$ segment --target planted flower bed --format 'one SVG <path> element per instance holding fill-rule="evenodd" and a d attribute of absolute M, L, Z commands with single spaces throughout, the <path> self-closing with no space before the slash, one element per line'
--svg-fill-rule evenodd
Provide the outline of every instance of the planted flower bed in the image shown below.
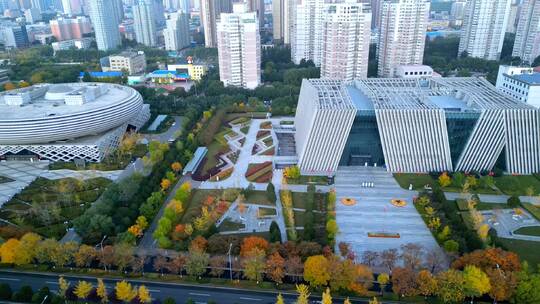
<path fill-rule="evenodd" d="M 266 121 L 264 123 L 263 121 L 260 125 L 260 128 L 263 129 L 271 129 L 272 127 L 272 123 L 270 121 Z"/>
<path fill-rule="evenodd" d="M 256 139 L 259 140 L 270 135 L 270 131 L 266 130 L 261 130 L 259 131 L 258 131 Z"/>
<path fill-rule="evenodd" d="M 272 162 L 263 162 L 265 163 L 255 164 L 250 164 L 246 173 L 245 176 L 248 180 L 249 181 L 262 183 L 270 181 L 272 177 L 272 172 L 273 168 L 272 166 Z"/>

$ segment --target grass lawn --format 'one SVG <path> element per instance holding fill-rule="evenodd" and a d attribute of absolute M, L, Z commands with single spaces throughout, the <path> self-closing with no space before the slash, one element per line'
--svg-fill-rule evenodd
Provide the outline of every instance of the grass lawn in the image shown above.
<path fill-rule="evenodd" d="M 521 203 L 522 207 L 528 211 L 534 217 L 538 220 L 540 220 L 540 206 L 535 205 L 530 203 Z"/>
<path fill-rule="evenodd" d="M 231 121 L 235 119 L 240 117 L 253 118 L 266 118 L 267 113 L 265 112 L 245 112 L 243 113 L 230 113 L 226 115 L 226 121 Z"/>
<path fill-rule="evenodd" d="M 267 138 L 263 140 L 263 143 L 268 147 L 272 146 L 273 144 L 273 140 L 271 136 L 267 137 Z"/>
<path fill-rule="evenodd" d="M 209 146 L 207 146 L 208 150 L 206 158 L 207 158 L 206 162 L 204 164 L 202 173 L 204 174 L 209 170 L 217 165 L 217 159 L 215 156 L 219 154 L 221 150 L 222 151 L 228 149 L 228 147 L 224 145 L 223 145 L 217 141 L 213 141 Z"/>
<path fill-rule="evenodd" d="M 302 184 L 300 185 L 308 184 L 323 185 L 327 185 L 328 183 L 328 177 L 324 176 L 305 176 L 301 175 L 298 179 L 287 179 L 287 183 L 290 184 Z"/>
<path fill-rule="evenodd" d="M 271 202 L 268 198 L 266 192 L 267 191 L 261 191 L 256 190 L 252 191 L 249 191 L 249 193 L 246 198 L 246 202 L 249 203 L 262 205 L 275 206 L 275 203 Z"/>
<path fill-rule="evenodd" d="M 224 220 L 220 226 L 219 225 L 218 229 L 220 232 L 231 231 L 237 231 L 237 230 L 245 228 L 245 225 L 241 223 L 234 222 L 227 219 L 228 220 Z"/>
<path fill-rule="evenodd" d="M 484 210 L 503 209 L 512 209 L 505 203 L 492 203 L 480 202 L 480 203 L 476 205 L 476 209 L 479 210 Z"/>
<path fill-rule="evenodd" d="M 264 208 L 262 207 L 258 209 L 258 217 L 274 216 L 278 213 L 277 212 L 275 208 Z"/>
<path fill-rule="evenodd" d="M 400 186 L 404 189 L 409 189 L 409 185 L 412 184 L 414 190 L 423 190 L 425 185 L 429 185 L 433 186 L 437 181 L 433 179 L 430 175 L 426 174 L 404 173 L 395 173 L 394 177 Z"/>
<path fill-rule="evenodd" d="M 241 132 L 247 135 L 249 131 L 250 127 L 251 126 L 245 126 L 244 128 L 243 126 L 240 130 Z"/>
<path fill-rule="evenodd" d="M 210 190 L 202 189 L 192 189 L 191 197 L 188 204 L 185 204 L 184 207 L 185 211 L 180 222 L 183 223 L 192 223 L 194 218 L 200 215 L 201 211 L 201 206 L 208 196 L 220 197 L 224 190 L 218 190 L 214 189 Z"/>
<path fill-rule="evenodd" d="M 531 226 L 529 227 L 524 227 L 520 228 L 513 232 L 516 234 L 531 236 L 540 236 L 540 226 Z"/>
<path fill-rule="evenodd" d="M 295 226 L 298 227 L 304 227 L 305 223 L 305 215 L 304 217 L 305 212 L 298 211 L 294 211 L 295 222 Z"/>
<path fill-rule="evenodd" d="M 540 251 L 540 242 L 520 240 L 501 238 L 499 239 L 507 249 L 513 252 L 517 253 L 521 260 L 525 260 L 528 261 L 529 265 L 533 267 L 540 264 L 540 254 L 538 254 Z"/>
<path fill-rule="evenodd" d="M 508 195 L 529 195 L 528 191 L 531 190 L 533 191 L 533 195 L 540 194 L 540 181 L 532 175 L 524 175 L 518 176 L 506 175 L 499 177 L 494 177 L 496 186 L 504 193 Z"/>

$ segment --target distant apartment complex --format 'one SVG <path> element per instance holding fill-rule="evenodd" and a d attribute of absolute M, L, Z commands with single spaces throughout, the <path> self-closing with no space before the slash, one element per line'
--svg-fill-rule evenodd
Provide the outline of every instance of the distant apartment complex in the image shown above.
<path fill-rule="evenodd" d="M 511 0 L 470 0 L 466 2 L 463 25 L 460 40 L 458 56 L 466 52 L 468 56 L 490 60 L 498 60 L 502 49 L 507 22 L 510 9 Z"/>
<path fill-rule="evenodd" d="M 60 18 L 50 21 L 51 32 L 58 41 L 78 39 L 82 39 L 84 35 L 92 32 L 91 23 L 88 17 L 82 16 L 71 18 Z"/>
<path fill-rule="evenodd" d="M 238 86 L 251 89 L 257 88 L 261 81 L 261 72 L 260 68 L 261 60 L 261 50 L 259 28 L 256 12 L 248 12 L 244 3 L 235 3 L 233 13 L 222 13 L 220 22 L 217 25 L 217 37 L 220 79 L 226 86 Z"/>
<path fill-rule="evenodd" d="M 200 12 L 201 24 L 204 30 L 205 44 L 206 47 L 217 47 L 216 29 L 217 23 L 221 13 L 228 13 L 232 12 L 232 0 L 201 0 L 200 5 Z"/>
<path fill-rule="evenodd" d="M 112 55 L 101 59 L 102 63 L 102 69 L 104 72 L 113 71 L 127 71 L 131 75 L 137 74 L 144 73 L 146 69 L 146 58 L 144 52 L 134 52 L 126 51 L 116 55 Z"/>
<path fill-rule="evenodd" d="M 521 6 L 521 12 L 519 15 L 519 19 L 512 56 L 519 57 L 524 61 L 530 64 L 540 55 L 540 0 L 524 0 Z"/>
<path fill-rule="evenodd" d="M 3 43 L 6 48 L 14 49 L 28 47 L 29 45 L 29 40 L 27 31 L 25 26 L 12 22 L 2 22 L 0 25 L 0 42 Z"/>
<path fill-rule="evenodd" d="M 188 15 L 180 11 L 173 13 L 169 14 L 166 23 L 166 27 L 163 32 L 165 43 L 165 49 L 173 51 L 176 50 L 180 50 L 187 47 L 191 44 Z"/>
<path fill-rule="evenodd" d="M 512 98 L 518 101 L 526 103 L 536 107 L 540 109 L 540 72 L 535 72 L 531 67 L 518 67 L 501 65 L 499 69 L 496 86 L 499 91 Z"/>
<path fill-rule="evenodd" d="M 380 12 L 380 23 L 378 45 L 378 77 L 393 77 L 397 66 L 401 65 L 422 64 L 424 52 L 426 32 L 429 18 L 430 0 L 383 0 L 381 4 Z"/>
<path fill-rule="evenodd" d="M 409 79 L 388 78 L 374 79 L 363 79 L 347 82 L 319 79 L 303 80 L 295 120 L 296 132 L 295 136 L 298 164 L 303 174 L 314 175 L 334 175 L 338 166 L 384 166 L 389 172 L 404 173 L 423 173 L 435 171 L 489 171 L 496 166 L 513 174 L 528 174 L 540 172 L 540 110 L 499 93 L 489 82 L 480 78 L 439 78 Z"/>
<path fill-rule="evenodd" d="M 291 58 L 294 63 L 298 64 L 303 60 L 307 61 L 310 60 L 314 62 L 316 66 L 320 66 L 321 62 L 322 46 L 323 11 L 325 6 L 324 0 L 291 0 L 294 2 L 292 16 L 292 24 L 290 28 Z"/>
<path fill-rule="evenodd" d="M 208 70 L 208 66 L 201 64 L 194 64 L 192 61 L 191 57 L 188 57 L 188 62 L 184 64 L 169 64 L 167 68 L 170 71 L 175 71 L 175 72 L 188 74 L 190 79 L 196 81 L 197 81 L 201 80 Z"/>
<path fill-rule="evenodd" d="M 356 0 L 346 0 L 345 2 L 326 5 L 323 11 L 324 18 L 322 31 L 321 77 L 340 80 L 351 80 L 357 78 L 367 78 L 372 15 L 368 4 L 362 3 Z"/>
<path fill-rule="evenodd" d="M 95 40 L 94 38 L 84 38 L 80 39 L 67 40 L 55 42 L 54 41 L 51 45 L 53 49 L 55 52 L 61 50 L 68 50 L 73 48 L 80 49 L 88 49 Z"/>
<path fill-rule="evenodd" d="M 132 7 L 133 11 L 134 21 L 134 26 L 136 41 L 144 45 L 149 46 L 157 46 L 157 32 L 155 11 L 154 0 L 139 0 L 137 4 Z"/>
<path fill-rule="evenodd" d="M 115 14 L 111 18 L 111 12 L 114 12 L 113 2 L 116 0 L 90 0 L 90 15 L 92 23 L 94 27 L 96 38 L 97 46 L 99 50 L 110 50 L 118 48 L 121 44 L 121 39 L 118 26 L 119 24 Z"/>

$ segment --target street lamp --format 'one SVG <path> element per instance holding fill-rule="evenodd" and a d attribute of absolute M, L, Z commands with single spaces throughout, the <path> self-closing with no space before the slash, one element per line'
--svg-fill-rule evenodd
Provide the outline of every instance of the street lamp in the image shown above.
<path fill-rule="evenodd" d="M 100 243 L 100 248 L 102 256 L 102 259 L 104 255 L 103 250 L 103 243 L 104 241 L 107 237 L 107 235 L 104 235 Z M 105 262 L 104 265 L 104 270 L 107 271 L 107 267 Z"/>
<path fill-rule="evenodd" d="M 230 279 L 231 281 L 233 280 L 232 273 L 232 262 L 231 257 L 232 243 L 230 243 L 229 246 L 228 254 L 229 266 Z"/>

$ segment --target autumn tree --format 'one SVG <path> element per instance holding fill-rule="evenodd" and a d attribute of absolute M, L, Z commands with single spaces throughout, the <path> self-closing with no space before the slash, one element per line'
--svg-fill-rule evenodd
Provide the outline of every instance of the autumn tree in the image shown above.
<path fill-rule="evenodd" d="M 437 282 L 435 278 L 432 274 L 432 273 L 426 270 L 422 270 L 417 274 L 416 279 L 417 287 L 418 289 L 418 293 L 426 298 L 432 295 L 436 290 L 437 286 Z"/>
<path fill-rule="evenodd" d="M 283 279 L 285 275 L 285 261 L 278 252 L 274 252 L 274 253 L 270 255 L 266 262 L 266 272 L 269 278 L 273 281 L 279 284 L 281 284 Z"/>
<path fill-rule="evenodd" d="M 269 247 L 269 243 L 263 238 L 255 236 L 251 236 L 244 238 L 241 246 L 240 255 L 244 257 L 248 255 L 253 249 L 259 249 L 265 252 L 267 251 Z"/>
<path fill-rule="evenodd" d="M 304 265 L 304 279 L 309 282 L 311 286 L 315 287 L 326 286 L 330 278 L 330 269 L 328 269 L 328 261 L 326 257 L 322 255 L 318 255 L 314 256 L 308 257 Z"/>
<path fill-rule="evenodd" d="M 332 298 L 330 293 L 330 289 L 328 288 L 326 288 L 322 295 L 322 304 L 332 304 Z"/>
<path fill-rule="evenodd" d="M 297 299 L 296 304 L 309 304 L 309 299 L 310 295 L 309 288 L 307 285 L 301 284 L 300 285 L 296 285 L 296 290 L 299 295 L 298 295 Z"/>
<path fill-rule="evenodd" d="M 410 268 L 395 268 L 392 272 L 392 280 L 391 278 L 393 292 L 400 297 L 408 297 L 417 295 L 418 291 L 415 272 Z"/>
<path fill-rule="evenodd" d="M 381 252 L 380 256 L 381 264 L 382 266 L 387 268 L 388 269 L 391 273 L 399 257 L 399 255 L 397 249 L 393 248 L 391 249 L 387 249 Z"/>
<path fill-rule="evenodd" d="M 92 284 L 88 282 L 84 281 L 79 281 L 76 286 L 74 290 L 74 294 L 80 299 L 86 299 L 92 290 L 93 288 Z"/>
<path fill-rule="evenodd" d="M 403 263 L 406 268 L 410 268 L 414 270 L 418 269 L 422 263 L 422 260 L 424 255 L 424 251 L 422 246 L 418 244 L 413 243 L 409 243 L 401 246 L 401 252 L 402 250 L 401 256 Z"/>
<path fill-rule="evenodd" d="M 66 292 L 69 288 L 70 284 L 63 276 L 59 276 L 58 282 L 59 288 L 59 294 L 63 297 L 65 297 L 66 293 Z"/>
<path fill-rule="evenodd" d="M 196 251 L 191 250 L 188 255 L 185 266 L 187 274 L 194 277 L 198 277 L 206 272 L 209 261 L 209 256 L 206 252 Z"/>
<path fill-rule="evenodd" d="M 355 292 L 360 295 L 368 295 L 368 290 L 372 287 L 374 278 L 373 277 L 373 271 L 367 265 L 359 264 L 352 267 L 355 271 L 354 276 L 354 282 L 349 285 L 349 289 L 353 290 Z"/>
<path fill-rule="evenodd" d="M 138 294 L 137 288 L 133 288 L 131 284 L 123 280 L 124 281 L 117 282 L 115 286 L 115 290 L 116 298 L 121 301 L 128 303 L 132 301 Z"/>
<path fill-rule="evenodd" d="M 516 289 L 518 282 L 518 277 L 516 272 L 510 271 L 506 271 L 498 269 L 488 269 L 485 271 L 489 279 L 491 288 L 488 294 L 492 299 L 497 302 L 508 301 L 513 295 Z M 537 287 L 540 288 L 540 285 Z"/>
<path fill-rule="evenodd" d="M 160 255 L 159 255 L 154 259 L 153 263 L 153 267 L 154 271 L 160 272 L 163 277 L 163 270 L 165 270 L 167 266 L 168 262 L 167 257 Z"/>
<path fill-rule="evenodd" d="M 380 292 L 381 290 L 381 295 L 384 295 L 384 290 L 389 282 L 390 280 L 390 278 L 388 274 L 386 273 L 380 273 L 377 277 L 377 283 L 379 284 Z"/>
<path fill-rule="evenodd" d="M 97 280 L 96 295 L 101 299 L 101 303 L 107 303 L 108 301 L 108 296 L 105 284 L 104 285 L 103 279 L 99 278 Z"/>
<path fill-rule="evenodd" d="M 486 273 L 477 267 L 472 265 L 466 265 L 463 272 L 464 285 L 464 289 L 465 295 L 472 298 L 479 297 L 483 295 L 488 292 L 491 288 L 490 280 Z"/>
<path fill-rule="evenodd" d="M 164 178 L 165 179 L 162 179 L 160 184 L 161 188 L 162 191 L 166 191 L 171 186 L 172 182 L 168 179 Z"/>
<path fill-rule="evenodd" d="M 261 249 L 255 247 L 245 256 L 243 262 L 242 262 L 244 270 L 244 276 L 249 280 L 256 281 L 258 284 L 262 279 L 262 273 L 265 268 L 265 252 Z"/>
<path fill-rule="evenodd" d="M 279 293 L 276 299 L 276 300 L 275 304 L 285 304 L 283 297 L 281 294 L 282 293 Z"/>
<path fill-rule="evenodd" d="M 452 264 L 452 268 L 462 270 L 467 265 L 473 265 L 485 271 L 488 269 L 500 269 L 506 271 L 519 271 L 521 268 L 519 257 L 515 253 L 503 250 L 503 249 L 494 247 L 481 250 L 476 250 L 470 253 L 465 254 L 457 259 Z"/>
<path fill-rule="evenodd" d="M 84 244 L 79 247 L 78 251 L 74 254 L 74 260 L 77 267 L 89 267 L 98 254 L 95 248 L 92 246 L 86 245 Z"/>
<path fill-rule="evenodd" d="M 178 174 L 179 171 L 182 170 L 182 166 L 180 162 L 173 162 L 171 165 L 171 169 L 176 173 Z"/>
<path fill-rule="evenodd" d="M 285 262 L 285 269 L 287 274 L 291 277 L 292 277 L 293 282 L 298 282 L 298 280 L 303 274 L 304 267 L 300 257 L 296 256 L 290 256 Z"/>
<path fill-rule="evenodd" d="M 16 255 L 16 253 L 19 247 L 20 243 L 20 241 L 14 238 L 12 238 L 3 243 L 0 247 L 0 254 L 1 262 L 3 263 L 10 264 L 15 263 Z"/>
<path fill-rule="evenodd" d="M 438 178 L 439 185 L 443 188 L 447 187 L 451 185 L 452 181 L 450 177 L 447 172 L 443 172 Z"/>
<path fill-rule="evenodd" d="M 211 256 L 209 263 L 210 265 L 210 274 L 217 277 L 222 277 L 220 276 L 224 274 L 224 269 L 227 265 L 227 260 L 225 256 L 221 255 Z"/>
<path fill-rule="evenodd" d="M 138 298 L 140 303 L 150 303 L 152 302 L 152 298 L 150 292 L 146 286 L 142 285 L 138 287 L 137 296 Z"/>
<path fill-rule="evenodd" d="M 437 275 L 437 288 L 435 293 L 442 301 L 446 303 L 461 302 L 465 299 L 464 279 L 462 273 L 453 269 L 452 269 L 442 272 Z"/>
<path fill-rule="evenodd" d="M 42 239 L 40 236 L 34 233 L 27 233 L 21 237 L 15 256 L 15 260 L 14 263 L 18 265 L 22 265 L 31 263 L 33 261 L 36 254 L 36 249 L 39 243 Z"/>
<path fill-rule="evenodd" d="M 355 265 L 352 260 L 347 259 L 341 260 L 337 255 L 333 255 L 327 258 L 328 264 L 328 269 L 330 273 L 329 285 L 331 289 L 335 291 L 348 289 L 354 287 L 353 285 L 357 283 L 358 271 L 358 267 L 361 265 Z M 373 280 L 372 276 L 370 279 Z"/>

